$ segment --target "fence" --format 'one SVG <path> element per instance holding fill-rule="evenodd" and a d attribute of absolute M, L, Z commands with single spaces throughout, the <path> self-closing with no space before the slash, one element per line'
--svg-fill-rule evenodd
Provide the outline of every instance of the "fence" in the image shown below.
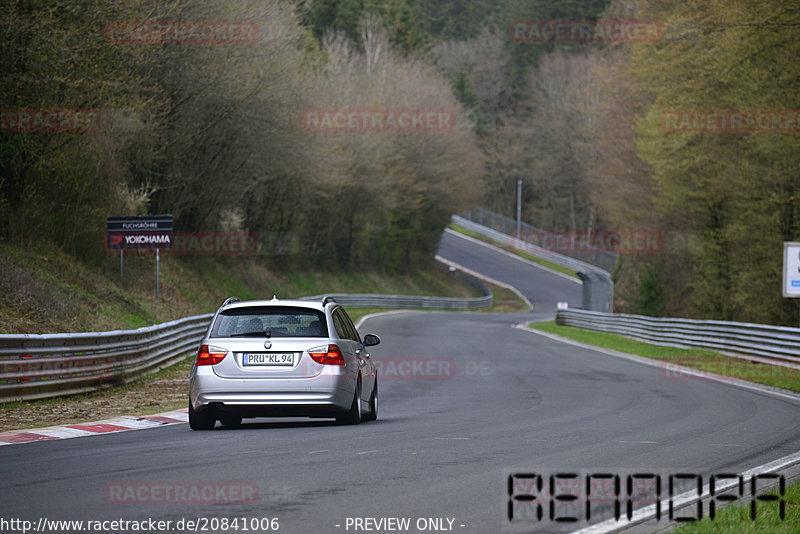
<path fill-rule="evenodd" d="M 602 313 L 584 310 L 569 309 L 556 311 L 556 324 L 618 334 L 657 344 L 685 348 L 700 348 L 753 357 L 767 358 L 791 367 L 797 367 L 800 362 L 800 328 L 794 328 L 748 323 L 670 318 L 657 318 L 637 315 Z"/>

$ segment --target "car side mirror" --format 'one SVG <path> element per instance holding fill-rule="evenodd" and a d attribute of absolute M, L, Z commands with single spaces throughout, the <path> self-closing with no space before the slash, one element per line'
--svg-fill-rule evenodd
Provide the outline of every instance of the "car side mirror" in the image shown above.
<path fill-rule="evenodd" d="M 364 346 L 373 346 L 377 345 L 381 342 L 380 338 L 376 335 L 372 334 L 366 334 L 363 339 L 363 342 Z"/>

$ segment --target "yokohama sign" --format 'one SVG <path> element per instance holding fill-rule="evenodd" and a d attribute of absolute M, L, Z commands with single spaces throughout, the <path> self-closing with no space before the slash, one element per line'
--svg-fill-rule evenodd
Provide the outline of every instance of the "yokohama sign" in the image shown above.
<path fill-rule="evenodd" d="M 173 235 L 173 220 L 171 215 L 153 216 L 107 217 L 107 233 L 106 246 L 108 250 L 131 249 L 168 249 L 172 247 Z"/>

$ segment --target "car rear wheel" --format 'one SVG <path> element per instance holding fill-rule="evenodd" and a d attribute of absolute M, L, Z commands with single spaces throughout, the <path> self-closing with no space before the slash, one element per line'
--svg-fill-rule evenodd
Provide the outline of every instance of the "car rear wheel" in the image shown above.
<path fill-rule="evenodd" d="M 361 383 L 359 379 L 356 389 L 350 410 L 346 414 L 335 417 L 338 424 L 355 425 L 360 423 L 362 419 L 361 408 Z"/>
<path fill-rule="evenodd" d="M 370 398 L 369 407 L 370 409 L 368 414 L 366 414 L 361 418 L 365 421 L 376 421 L 378 414 L 378 384 L 376 379 L 374 384 L 372 393 Z"/>
<path fill-rule="evenodd" d="M 199 412 L 195 411 L 192 405 L 191 401 L 189 401 L 189 407 L 188 411 L 189 417 L 189 425 L 192 430 L 211 430 L 215 426 L 216 420 L 211 410 L 206 410 Z"/>

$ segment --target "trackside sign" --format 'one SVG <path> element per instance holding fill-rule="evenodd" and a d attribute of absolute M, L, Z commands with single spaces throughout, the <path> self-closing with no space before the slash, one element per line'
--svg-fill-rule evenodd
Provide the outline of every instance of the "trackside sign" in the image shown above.
<path fill-rule="evenodd" d="M 783 280 L 783 296 L 789 298 L 800 298 L 800 242 L 784 242 Z"/>
<path fill-rule="evenodd" d="M 109 250 L 132 249 L 168 249 L 172 247 L 173 239 L 173 215 L 158 215 L 156 216 L 108 216 L 107 221 L 107 233 L 106 246 Z"/>

